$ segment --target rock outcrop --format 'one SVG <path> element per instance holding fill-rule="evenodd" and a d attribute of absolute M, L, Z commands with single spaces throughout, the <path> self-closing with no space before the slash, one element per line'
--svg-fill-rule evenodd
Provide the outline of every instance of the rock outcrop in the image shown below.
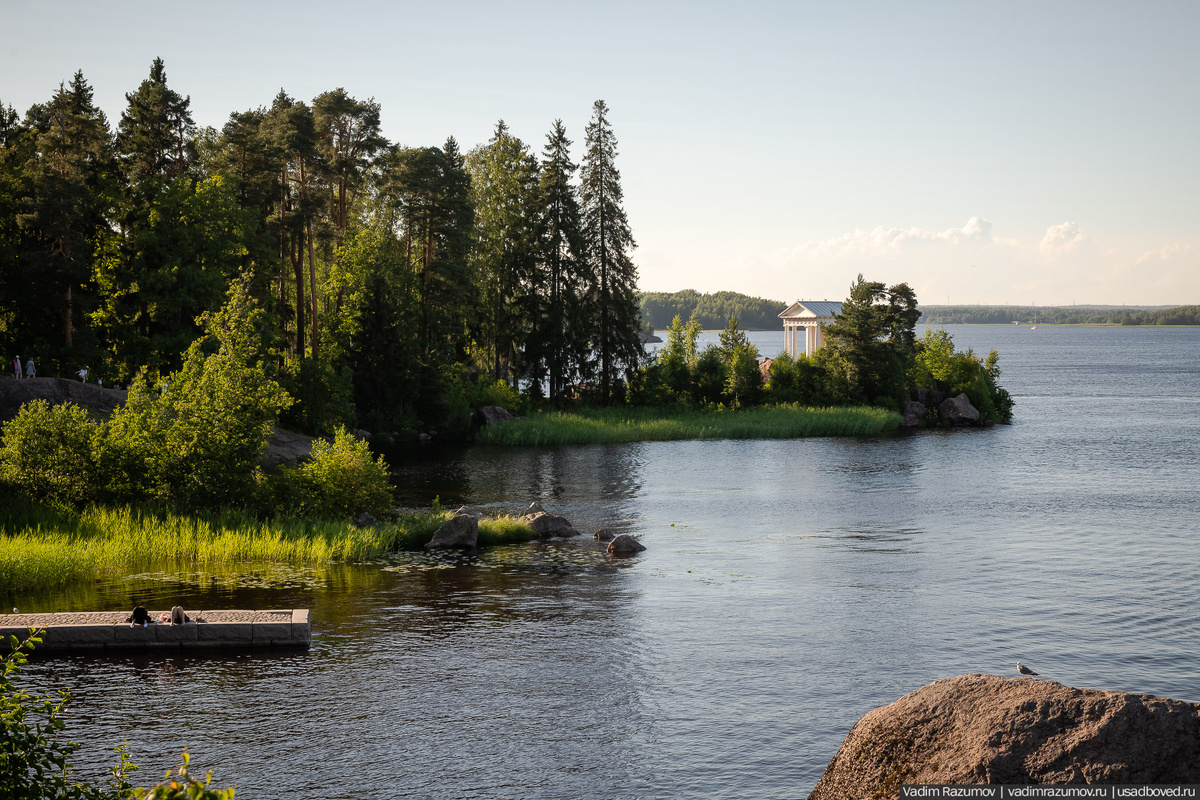
<path fill-rule="evenodd" d="M 361 511 L 355 518 L 353 522 L 354 527 L 363 528 L 371 527 L 377 524 L 377 519 L 369 511 Z"/>
<path fill-rule="evenodd" d="M 485 516 L 483 512 L 471 506 L 463 505 L 458 508 L 455 512 L 455 516 L 466 515 L 474 517 L 477 521 L 482 520 Z"/>
<path fill-rule="evenodd" d="M 620 554 L 625 555 L 643 551 L 648 549 L 639 542 L 636 538 L 629 534 L 620 534 L 612 538 L 607 547 L 606 552 L 611 555 Z"/>
<path fill-rule="evenodd" d="M 598 529 L 595 533 L 593 537 L 595 541 L 602 541 L 607 542 L 612 540 L 617 534 L 608 529 Z"/>
<path fill-rule="evenodd" d="M 1200 704 L 1121 692 L 1078 689 L 1050 681 L 969 674 L 935 682 L 865 715 L 851 730 L 808 800 L 847 800 L 896 797 L 902 784 L 952 784 L 1109 783 L 1113 784 L 1200 783 Z"/>
<path fill-rule="evenodd" d="M 27 379 L 0 379 L 0 421 L 6 421 L 15 417 L 23 404 L 35 400 L 42 399 L 53 405 L 70 402 L 82 407 L 98 416 L 106 416 L 126 401 L 128 392 L 59 378 L 31 378 Z"/>
<path fill-rule="evenodd" d="M 287 430 L 276 428 L 268 439 L 267 445 L 260 459 L 261 465 L 268 471 L 272 471 L 284 466 L 292 466 L 309 460 L 311 456 L 313 437 Z"/>
<path fill-rule="evenodd" d="M 938 406 L 938 412 L 941 419 L 954 424 L 978 424 L 980 417 L 979 411 L 974 408 L 965 392 L 953 398 L 949 398 L 941 402 Z"/>
<path fill-rule="evenodd" d="M 478 540 L 478 519 L 470 514 L 458 514 L 439 527 L 430 542 L 425 545 L 426 550 L 456 549 L 471 553 L 476 552 Z"/>

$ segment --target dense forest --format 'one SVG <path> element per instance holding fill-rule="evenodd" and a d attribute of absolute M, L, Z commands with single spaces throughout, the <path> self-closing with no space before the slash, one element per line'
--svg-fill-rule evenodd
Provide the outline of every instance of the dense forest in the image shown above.
<path fill-rule="evenodd" d="M 925 306 L 920 322 L 936 324 L 1087 324 L 1152 325 L 1200 325 L 1200 306 L 1184 306 L 1172 308 L 1139 308 L 1104 306 L 1029 307 L 1021 306 Z"/>
<path fill-rule="evenodd" d="M 624 210 L 615 138 L 604 101 L 595 102 L 578 164 L 562 121 L 554 122 L 538 155 L 499 121 L 490 140 L 464 153 L 452 137 L 439 146 L 402 146 L 382 136 L 379 105 L 336 88 L 306 102 L 281 91 L 265 106 L 232 113 L 221 130 L 195 126 L 187 97 L 168 84 L 164 63 L 157 58 L 114 127 L 93 102 L 93 91 L 81 72 L 22 116 L 0 101 L 0 351 L 36 361 L 39 375 L 67 377 L 86 367 L 92 380 L 124 385 L 140 374 L 152 383 L 179 369 L 190 345 L 202 336 L 202 315 L 220 310 L 233 283 L 246 282 L 261 315 L 261 351 L 270 372 L 295 400 L 285 421 L 316 433 L 343 422 L 378 430 L 462 427 L 473 403 L 514 397 L 518 386 L 557 401 L 581 383 L 602 403 L 617 394 L 641 355 L 632 232 Z"/>
<path fill-rule="evenodd" d="M 676 315 L 685 320 L 695 319 L 703 330 L 718 330 L 724 328 L 730 318 L 736 318 L 742 330 L 773 330 L 782 326 L 778 315 L 787 307 L 788 303 L 726 291 L 704 294 L 689 289 L 672 293 L 656 292 L 643 292 L 638 295 L 642 320 L 656 330 L 665 329 Z"/>

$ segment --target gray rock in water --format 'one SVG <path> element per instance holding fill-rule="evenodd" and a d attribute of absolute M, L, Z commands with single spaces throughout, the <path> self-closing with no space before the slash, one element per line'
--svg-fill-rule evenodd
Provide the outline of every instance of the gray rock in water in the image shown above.
<path fill-rule="evenodd" d="M 607 553 L 611 555 L 616 554 L 630 554 L 646 550 L 647 548 L 643 545 L 634 537 L 628 534 L 619 534 L 610 541 L 607 547 Z"/>
<path fill-rule="evenodd" d="M 538 512 L 524 518 L 529 523 L 539 538 L 544 539 L 554 537 L 560 537 L 567 538 L 580 535 L 578 531 L 574 529 L 566 518 L 544 512 Z"/>
<path fill-rule="evenodd" d="M 353 523 L 354 527 L 363 528 L 374 526 L 377 522 L 376 518 L 369 512 L 363 511 L 354 519 Z"/>
<path fill-rule="evenodd" d="M 471 506 L 463 505 L 458 508 L 455 512 L 455 516 L 462 515 L 466 515 L 474 517 L 477 521 L 483 519 L 485 515 L 483 512 Z"/>
<path fill-rule="evenodd" d="M 538 501 L 533 501 L 525 511 L 523 516 L 530 517 L 539 513 L 546 513 L 545 510 Z"/>
<path fill-rule="evenodd" d="M 1049 681 L 970 674 L 937 681 L 867 714 L 854 725 L 808 800 L 844 800 L 856 798 L 896 797 L 900 784 L 1192 784 L 1200 782 L 1200 704 L 1121 692 L 1078 689 Z"/>
<path fill-rule="evenodd" d="M 957 424 L 963 424 L 978 423 L 980 416 L 978 410 L 973 407 L 966 394 L 963 393 L 955 397 L 944 400 L 938 407 L 939 416 L 944 420 Z"/>
<path fill-rule="evenodd" d="M 920 423 L 921 418 L 926 414 L 927 410 L 926 406 L 922 403 L 918 401 L 909 401 L 906 405 L 903 414 L 903 418 L 901 423 L 902 427 L 917 427 Z"/>
<path fill-rule="evenodd" d="M 454 517 L 442 525 L 435 533 L 431 541 L 425 545 L 425 549 L 431 550 L 450 549 L 458 549 L 473 553 L 477 549 L 478 533 L 478 519 L 468 514 L 461 514 Z"/>
<path fill-rule="evenodd" d="M 372 441 L 373 435 L 369 432 L 363 429 L 356 429 L 350 432 L 354 437 L 368 443 Z"/>
<path fill-rule="evenodd" d="M 595 532 L 593 539 L 597 541 L 611 541 L 617 534 L 608 529 L 600 529 Z"/>

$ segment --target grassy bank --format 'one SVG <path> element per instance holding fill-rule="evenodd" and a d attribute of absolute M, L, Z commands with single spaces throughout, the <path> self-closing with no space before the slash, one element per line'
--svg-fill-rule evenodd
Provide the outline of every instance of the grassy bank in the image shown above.
<path fill-rule="evenodd" d="M 557 445 L 703 439 L 772 439 L 876 435 L 898 429 L 901 419 L 897 413 L 874 407 L 813 408 L 793 406 L 776 406 L 736 410 L 703 411 L 685 408 L 616 408 L 534 414 L 526 419 L 489 426 L 480 433 L 479 442 L 500 445 Z"/>
<path fill-rule="evenodd" d="M 53 509 L 22 501 L 12 501 L 0 516 L 0 594 L 60 587 L 107 572 L 122 572 L 141 565 L 173 563 L 212 566 L 245 562 L 270 562 L 315 565 L 338 561 L 366 561 L 400 550 L 420 550 L 452 512 L 438 511 L 407 515 L 362 530 L 345 523 L 277 519 L 264 521 L 232 512 L 204 517 L 150 513 L 128 508 L 91 508 L 78 512 Z M 480 522 L 479 546 L 492 546 L 529 540 L 534 536 L 528 525 L 512 517 L 503 517 Z"/>

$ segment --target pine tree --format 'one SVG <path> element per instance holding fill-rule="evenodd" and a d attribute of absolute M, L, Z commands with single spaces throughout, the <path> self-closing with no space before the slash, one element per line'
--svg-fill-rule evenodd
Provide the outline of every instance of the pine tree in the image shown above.
<path fill-rule="evenodd" d="M 137 91 L 126 95 L 128 106 L 121 119 L 116 141 L 126 179 L 131 186 L 157 189 L 165 182 L 181 175 L 188 169 L 192 154 L 192 138 L 196 128 L 190 112 L 190 97 L 184 97 L 169 88 L 163 59 L 154 58 L 149 77 L 141 83 Z"/>
<path fill-rule="evenodd" d="M 540 370 L 545 367 L 550 399 L 556 403 L 561 402 L 567 383 L 580 372 L 587 360 L 589 320 L 585 298 L 590 279 L 587 270 L 578 193 L 571 180 L 578 167 L 571 159 L 569 149 L 571 144 L 561 120 L 556 120 L 544 146 L 539 186 L 541 294 L 526 360 Z"/>
<path fill-rule="evenodd" d="M 617 142 L 607 118 L 608 108 L 602 99 L 593 104 L 593 117 L 586 129 L 586 150 L 582 166 L 581 191 L 584 236 L 589 264 L 594 277 L 592 299 L 597 319 L 593 340 L 599 359 L 599 375 L 601 394 L 606 403 L 613 402 L 620 367 L 627 373 L 636 367 L 642 352 L 639 335 L 639 318 L 636 294 L 637 270 L 629 252 L 636 247 L 622 203 L 623 195 L 615 163 Z"/>
<path fill-rule="evenodd" d="M 93 103 L 93 91 L 79 71 L 69 86 L 61 85 L 50 102 L 30 109 L 29 126 L 37 131 L 36 151 L 24 166 L 31 194 L 26 211 L 18 216 L 18 222 L 31 236 L 24 254 L 22 271 L 27 285 L 19 292 L 26 302 L 21 316 L 28 326 L 25 338 L 41 339 L 53 329 L 59 335 L 39 342 L 44 362 L 91 357 L 94 353 L 76 353 L 76 328 L 85 328 L 93 294 L 91 278 L 92 256 L 101 238 L 111 234 L 105 214 L 115 192 L 111 136 L 105 116 Z"/>

